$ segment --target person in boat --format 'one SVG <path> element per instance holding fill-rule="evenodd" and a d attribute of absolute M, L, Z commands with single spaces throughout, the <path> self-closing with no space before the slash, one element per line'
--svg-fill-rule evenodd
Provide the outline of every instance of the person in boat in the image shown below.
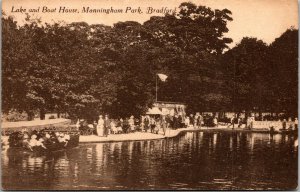
<path fill-rule="evenodd" d="M 45 149 L 47 149 L 44 144 L 44 139 L 43 138 L 39 138 L 41 139 L 37 140 L 36 145 L 37 147 L 41 147 Z"/>
<path fill-rule="evenodd" d="M 33 134 L 31 137 L 30 142 L 29 140 L 29 145 L 28 146 L 31 151 L 33 151 L 33 147 L 36 147 L 37 145 L 37 138 L 36 140 L 37 136 L 38 135 Z"/>
<path fill-rule="evenodd" d="M 102 115 L 100 115 L 99 118 L 97 128 L 97 134 L 99 137 L 103 136 L 104 130 L 104 120 Z"/>
<path fill-rule="evenodd" d="M 27 148 L 25 147 L 29 147 L 29 143 L 28 139 L 29 141 L 29 137 L 28 133 L 25 132 L 23 136 L 23 137 L 22 143 L 23 147 Z"/>
<path fill-rule="evenodd" d="M 45 133 L 45 136 L 43 137 L 45 146 L 52 144 L 51 139 L 51 135 L 49 133 Z"/>
<path fill-rule="evenodd" d="M 61 143 L 65 143 L 64 146 L 68 146 L 67 145 L 70 139 L 70 135 L 62 133 L 61 132 L 58 138 L 58 141 Z"/>

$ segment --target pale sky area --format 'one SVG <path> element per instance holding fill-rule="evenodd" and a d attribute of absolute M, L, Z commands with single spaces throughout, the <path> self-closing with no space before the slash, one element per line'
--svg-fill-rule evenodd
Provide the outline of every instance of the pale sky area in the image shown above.
<path fill-rule="evenodd" d="M 119 21 L 136 21 L 142 23 L 149 19 L 152 16 L 163 16 L 163 14 L 145 14 L 147 7 L 152 7 L 156 9 L 160 9 L 166 7 L 169 9 L 173 9 L 186 1 L 178 0 L 104 0 L 25 0 L 4 0 L 2 3 L 2 8 L 6 14 L 14 16 L 18 23 L 22 23 L 25 17 L 25 13 L 12 12 L 12 6 L 14 6 L 14 11 L 22 6 L 25 9 L 36 8 L 40 7 L 40 13 L 34 13 L 35 16 L 41 17 L 42 21 L 50 23 L 54 21 L 64 21 L 67 23 L 83 21 L 92 24 L 100 24 L 111 25 Z M 256 37 L 264 41 L 269 44 L 282 34 L 288 28 L 292 26 L 298 28 L 298 0 L 191 0 L 197 5 L 202 5 L 210 7 L 213 9 L 222 9 L 226 8 L 232 11 L 232 15 L 233 21 L 228 23 L 229 32 L 224 36 L 232 38 L 234 42 L 229 46 L 233 46 L 246 36 L 251 37 Z M 108 9 L 112 7 L 115 9 L 126 9 L 126 7 L 131 7 L 132 9 L 140 7 L 143 12 L 142 14 L 134 13 L 113 13 L 109 14 L 103 13 L 81 13 L 82 7 L 86 6 L 95 9 L 103 8 Z M 57 13 L 60 6 L 79 10 L 79 13 Z M 52 9 L 57 8 L 56 13 L 41 13 L 42 6 L 47 6 L 48 9 Z"/>

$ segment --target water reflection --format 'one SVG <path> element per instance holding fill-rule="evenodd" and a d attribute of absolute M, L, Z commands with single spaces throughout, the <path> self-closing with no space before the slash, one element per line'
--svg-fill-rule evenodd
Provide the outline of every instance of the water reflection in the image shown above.
<path fill-rule="evenodd" d="M 132 142 L 123 142 L 92 144 L 86 144 L 74 149 L 45 156 L 38 156 L 31 154 L 23 154 L 17 151 L 9 150 L 1 153 L 2 163 L 2 180 L 4 189 L 40 189 L 91 189 L 294 189 L 297 185 L 297 166 L 298 140 L 296 136 L 278 134 L 274 135 L 253 133 L 227 132 L 187 132 L 175 138 L 160 140 L 155 140 Z"/>

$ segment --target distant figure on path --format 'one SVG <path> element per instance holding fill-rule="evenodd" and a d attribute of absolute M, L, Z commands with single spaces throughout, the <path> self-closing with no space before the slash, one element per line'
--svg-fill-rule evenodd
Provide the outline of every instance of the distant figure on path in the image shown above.
<path fill-rule="evenodd" d="M 282 125 L 282 129 L 285 130 L 286 128 L 287 123 L 286 119 L 283 119 Z"/>
<path fill-rule="evenodd" d="M 242 128 L 241 127 L 243 123 L 241 116 L 239 119 L 238 117 L 238 128 Z"/>
<path fill-rule="evenodd" d="M 134 120 L 134 116 L 132 115 L 128 121 L 128 122 L 130 128 L 130 132 L 134 132 L 135 131 L 134 124 L 135 123 Z"/>
<path fill-rule="evenodd" d="M 198 123 L 197 121 L 198 128 L 202 129 L 201 128 L 203 120 L 203 116 L 200 114 L 199 113 Z"/>
<path fill-rule="evenodd" d="M 123 120 L 121 117 L 117 125 L 117 127 L 118 133 L 122 133 L 123 131 Z"/>
<path fill-rule="evenodd" d="M 190 124 L 190 118 L 187 116 L 186 115 L 185 122 L 185 127 L 188 128 Z"/>
<path fill-rule="evenodd" d="M 288 126 L 289 130 L 292 130 L 293 128 L 292 118 L 290 116 L 288 119 Z"/>
<path fill-rule="evenodd" d="M 180 124 L 178 115 L 176 114 L 174 118 L 173 119 L 173 128 L 175 129 L 179 128 L 179 124 Z"/>
<path fill-rule="evenodd" d="M 165 116 L 162 117 L 162 122 L 161 123 L 164 134 L 165 136 L 167 125 L 168 124 Z"/>
<path fill-rule="evenodd" d="M 107 114 L 106 116 L 105 114 L 104 125 L 104 136 L 107 137 L 108 136 L 108 132 L 110 127 L 110 121 Z"/>
<path fill-rule="evenodd" d="M 100 115 L 99 118 L 97 128 L 97 135 L 100 137 L 104 135 L 104 121 L 102 115 Z"/>
<path fill-rule="evenodd" d="M 144 128 L 145 132 L 147 132 L 149 128 L 150 120 L 149 121 L 149 116 L 148 115 L 146 116 L 145 117 L 143 121 L 144 121 Z"/>
<path fill-rule="evenodd" d="M 218 126 L 218 122 L 217 117 L 214 117 L 213 122 L 214 126 L 217 127 Z"/>
<path fill-rule="evenodd" d="M 193 115 L 194 114 L 190 114 L 189 123 L 190 126 L 194 126 L 194 123 L 195 119 Z"/>
<path fill-rule="evenodd" d="M 154 133 L 154 130 L 156 126 L 156 122 L 154 118 L 151 118 L 150 121 L 150 125 L 151 133 Z"/>

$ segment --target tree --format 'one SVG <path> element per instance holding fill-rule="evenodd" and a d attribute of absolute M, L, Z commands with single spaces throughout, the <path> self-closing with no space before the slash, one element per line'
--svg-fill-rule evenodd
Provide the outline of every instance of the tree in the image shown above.
<path fill-rule="evenodd" d="M 298 30 L 291 28 L 286 31 L 270 45 L 268 52 L 269 54 L 268 60 L 270 61 L 268 67 L 268 84 L 271 89 L 270 98 L 273 102 L 270 102 L 270 110 L 278 112 L 286 112 L 290 116 L 297 116 L 298 106 Z"/>
<path fill-rule="evenodd" d="M 228 103 L 229 99 L 219 91 L 222 84 L 218 71 L 219 71 L 217 59 L 227 47 L 227 44 L 233 41 L 223 35 L 228 32 L 227 22 L 233 20 L 230 16 L 231 12 L 227 9 L 221 10 L 213 10 L 204 6 L 197 6 L 191 3 L 182 3 L 179 7 L 179 14 L 167 15 L 164 17 L 151 17 L 150 20 L 144 23 L 145 28 L 150 32 L 153 37 L 148 41 L 159 48 L 157 52 L 159 56 L 152 62 L 156 64 L 158 70 L 164 71 L 168 74 L 171 74 L 166 84 L 162 88 L 164 91 L 162 97 L 168 100 L 172 98 L 176 101 L 185 102 L 189 107 L 190 111 L 195 112 L 201 110 L 220 110 L 221 106 Z"/>
<path fill-rule="evenodd" d="M 244 37 L 239 44 L 238 44 L 233 48 L 225 53 L 222 60 L 222 65 L 224 70 L 225 78 L 228 84 L 228 93 L 231 94 L 232 106 L 232 110 L 239 113 L 245 110 L 247 115 L 251 111 L 256 110 L 260 112 L 266 109 L 265 103 L 268 98 L 267 96 L 268 88 L 269 88 L 266 80 L 267 66 L 267 45 L 263 41 L 253 38 Z"/>

